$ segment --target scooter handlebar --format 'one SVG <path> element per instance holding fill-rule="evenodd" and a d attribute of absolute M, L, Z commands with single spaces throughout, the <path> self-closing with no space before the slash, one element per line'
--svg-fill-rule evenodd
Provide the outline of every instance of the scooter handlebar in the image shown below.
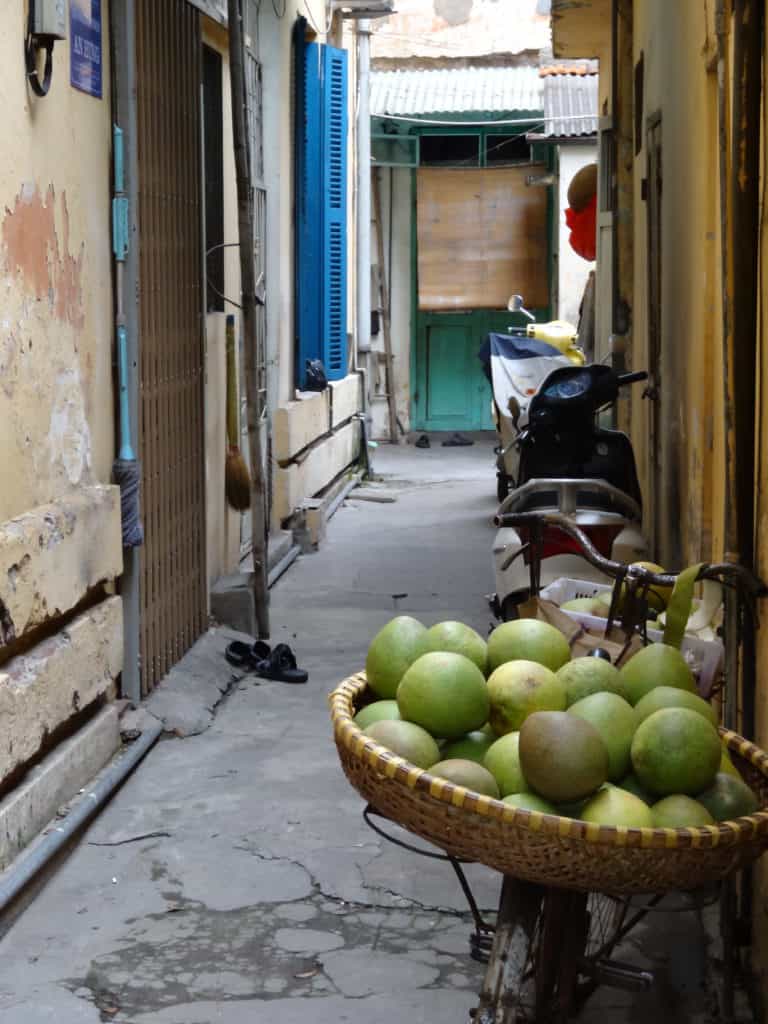
<path fill-rule="evenodd" d="M 648 379 L 649 375 L 647 371 L 636 371 L 618 375 L 618 383 L 620 387 L 629 384 L 646 380 Z"/>

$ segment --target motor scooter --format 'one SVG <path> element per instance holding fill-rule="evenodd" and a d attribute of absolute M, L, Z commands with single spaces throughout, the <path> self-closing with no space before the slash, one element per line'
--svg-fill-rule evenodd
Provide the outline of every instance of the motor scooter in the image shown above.
<path fill-rule="evenodd" d="M 583 530 L 600 553 L 624 564 L 648 559 L 648 546 L 641 529 L 642 501 L 631 442 L 624 433 L 599 426 L 598 413 L 616 402 L 620 388 L 648 378 L 646 371 L 618 374 L 608 365 L 562 366 L 551 370 L 529 403 L 527 423 L 517 434 L 515 442 L 519 459 L 516 485 L 501 504 L 497 514 L 527 512 L 560 512 Z M 496 589 L 493 605 L 499 619 L 515 618 L 517 605 L 526 599 L 530 591 L 530 531 L 525 528 L 500 527 L 495 537 L 493 549 Z M 561 576 L 599 582 L 612 582 L 584 560 L 581 551 L 565 533 L 547 528 L 537 540 L 540 549 L 536 552 L 542 586 Z"/>
<path fill-rule="evenodd" d="M 530 322 L 522 327 L 509 327 L 506 334 L 490 333 L 478 354 L 492 389 L 492 414 L 498 438 L 496 454 L 497 499 L 501 502 L 516 484 L 519 459 L 516 441 L 527 422 L 528 404 L 542 382 L 555 366 L 584 365 L 584 353 L 578 348 L 576 328 L 564 321 L 536 322 L 534 315 L 524 307 L 522 295 L 513 295 L 508 302 L 508 311 L 526 316 Z"/>

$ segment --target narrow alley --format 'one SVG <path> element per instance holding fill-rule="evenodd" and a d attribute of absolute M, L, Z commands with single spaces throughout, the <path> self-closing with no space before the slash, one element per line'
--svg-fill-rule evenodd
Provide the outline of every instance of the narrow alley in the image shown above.
<path fill-rule="evenodd" d="M 347 500 L 330 522 L 328 540 L 319 553 L 300 558 L 272 591 L 274 639 L 288 639 L 311 676 L 305 687 L 244 677 L 235 683 L 201 734 L 161 740 L 4 937 L 0 946 L 0 1018 L 4 1024 L 91 1024 L 101 1020 L 127 1024 L 320 1024 L 353 1020 L 371 1024 L 464 1024 L 476 1002 L 484 968 L 468 957 L 471 920 L 450 866 L 411 854 L 380 839 L 362 821 L 363 802 L 341 773 L 331 735 L 326 695 L 341 679 L 362 667 L 369 638 L 396 612 L 408 611 L 427 623 L 456 617 L 485 633 L 492 621 L 485 596 L 491 588 L 491 518 L 495 507 L 492 447 L 487 435 L 466 449 L 382 447 L 375 453 L 376 487 L 393 502 Z M 653 1020 L 712 1021 L 704 980 L 705 944 L 697 915 L 676 913 L 654 918 L 620 954 L 658 969 L 660 982 L 651 994 L 600 991 L 580 1020 L 643 1023 Z M 211 677 L 225 690 L 232 673 L 222 655 L 228 632 L 209 632 L 177 670 L 187 674 L 185 693 L 206 702 Z M 493 920 L 500 878 L 483 867 L 467 869 L 479 903 Z"/>

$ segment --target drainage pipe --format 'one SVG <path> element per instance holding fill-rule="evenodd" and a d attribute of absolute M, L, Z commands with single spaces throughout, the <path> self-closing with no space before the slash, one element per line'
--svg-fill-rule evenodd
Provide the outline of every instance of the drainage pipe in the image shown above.
<path fill-rule="evenodd" d="M 357 269 L 357 356 L 364 356 L 363 368 L 367 370 L 364 391 L 370 386 L 370 372 L 369 363 L 371 347 L 371 155 L 370 132 L 370 23 L 366 18 L 357 22 L 357 119 L 356 123 L 357 145 L 357 221 L 356 225 Z M 363 393 L 363 407 L 366 417 L 370 415 L 369 396 Z"/>
<path fill-rule="evenodd" d="M 123 280 L 127 365 L 127 389 L 130 423 L 138 425 L 139 297 L 138 244 L 139 240 L 138 203 L 136 42 L 136 17 L 134 0 L 112 0 L 110 12 L 113 79 L 112 101 L 114 122 L 122 129 L 124 141 L 124 193 L 128 201 L 128 247 L 124 263 Z M 120 583 L 124 620 L 124 663 L 122 673 L 122 695 L 135 703 L 141 700 L 139 631 L 140 617 L 139 591 L 141 548 L 123 549 L 124 568 Z"/>
<path fill-rule="evenodd" d="M 83 794 L 82 798 L 68 815 L 63 819 L 38 843 L 24 851 L 0 877 L 0 913 L 8 906 L 47 864 L 97 812 L 155 744 L 163 732 L 163 725 L 159 721 L 142 732 L 141 736 L 108 766 L 91 789 Z"/>

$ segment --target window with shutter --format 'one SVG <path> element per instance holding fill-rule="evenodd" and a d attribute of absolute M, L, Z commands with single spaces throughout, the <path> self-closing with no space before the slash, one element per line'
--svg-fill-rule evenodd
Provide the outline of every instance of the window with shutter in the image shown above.
<path fill-rule="evenodd" d="M 304 385 L 307 360 L 321 359 L 329 380 L 340 380 L 347 372 L 346 302 L 347 286 L 347 52 L 326 45 L 308 44 L 298 65 L 297 96 L 301 105 L 297 128 L 296 206 L 297 212 L 297 250 L 296 254 L 297 314 L 296 380 L 299 387 Z"/>

